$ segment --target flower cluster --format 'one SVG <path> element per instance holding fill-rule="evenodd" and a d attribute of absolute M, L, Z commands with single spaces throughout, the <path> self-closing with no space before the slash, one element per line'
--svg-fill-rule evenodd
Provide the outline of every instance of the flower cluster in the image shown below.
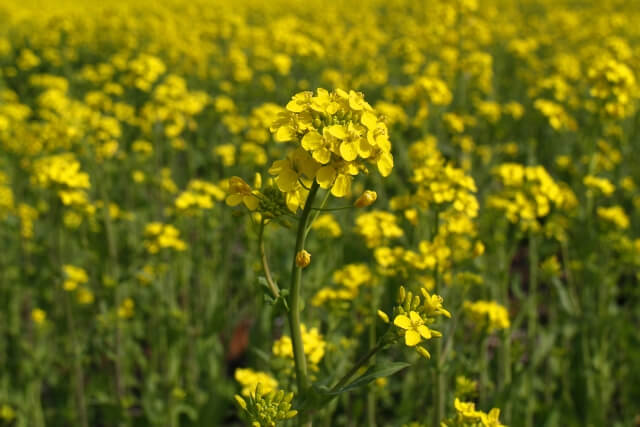
<path fill-rule="evenodd" d="M 395 215 L 389 212 L 379 211 L 376 210 L 359 215 L 356 220 L 356 232 L 364 238 L 367 247 L 372 248 L 387 244 L 390 240 L 402 237 L 404 234 L 403 230 L 397 224 L 397 219 Z"/>
<path fill-rule="evenodd" d="M 283 193 L 300 193 L 300 178 L 315 180 L 324 189 L 331 189 L 331 193 L 336 197 L 345 197 L 351 193 L 352 177 L 366 170 L 365 161 L 376 165 L 382 176 L 388 176 L 393 166 L 393 160 L 387 127 L 361 93 L 353 91 L 348 92 L 339 89 L 331 93 L 319 88 L 315 95 L 311 92 L 302 92 L 295 95 L 271 127 L 277 141 L 282 142 L 292 141 L 298 146 L 287 159 L 276 161 L 269 172 L 277 176 L 276 183 Z"/>
<path fill-rule="evenodd" d="M 503 211 L 509 221 L 520 226 L 523 231 L 539 231 L 541 227 L 540 220 L 550 214 L 553 205 L 562 210 L 569 210 L 575 207 L 577 202 L 574 194 L 567 186 L 557 184 L 542 166 L 526 166 L 515 163 L 504 163 L 494 169 L 494 173 L 499 179 L 503 186 L 502 190 L 499 194 L 491 195 L 488 199 L 489 206 L 495 209 Z"/>
<path fill-rule="evenodd" d="M 234 377 L 237 382 L 242 386 L 241 394 L 248 397 L 255 390 L 259 383 L 261 386 L 261 391 L 264 393 L 269 393 L 276 390 L 278 387 L 278 381 L 265 372 L 257 371 L 247 368 L 239 368 L 235 370 Z"/>
<path fill-rule="evenodd" d="M 178 196 L 175 201 L 175 205 L 178 210 L 188 213 L 195 213 L 213 208 L 214 201 L 219 201 L 224 199 L 225 197 L 223 190 L 216 185 L 202 180 L 192 180 L 187 184 L 187 189 Z"/>
<path fill-rule="evenodd" d="M 615 190 L 615 185 L 610 181 L 606 178 L 592 175 L 586 175 L 583 179 L 584 185 L 591 191 L 597 190 L 597 191 L 605 196 L 609 196 L 613 194 Z"/>
<path fill-rule="evenodd" d="M 81 166 L 72 153 L 59 154 L 43 157 L 35 161 L 33 165 L 33 180 L 40 186 L 46 188 L 54 186 L 58 190 L 58 194 L 64 205 L 78 204 L 82 205 L 87 203 L 87 196 L 86 191 L 90 186 L 89 174 L 81 171 Z"/>
<path fill-rule="evenodd" d="M 302 323 L 301 331 L 305 354 L 310 365 L 310 370 L 318 371 L 318 365 L 322 360 L 325 354 L 326 344 L 324 338 L 317 328 L 308 329 Z M 272 350 L 273 355 L 280 358 L 289 359 L 292 361 L 294 356 L 291 338 L 284 334 L 280 339 L 276 340 L 273 345 Z"/>
<path fill-rule="evenodd" d="M 63 289 L 68 292 L 75 292 L 78 303 L 85 305 L 90 304 L 94 301 L 94 294 L 88 287 L 84 286 L 89 280 L 88 276 L 85 270 L 82 268 L 71 265 L 64 265 L 63 270 L 64 276 Z"/>
<path fill-rule="evenodd" d="M 475 302 L 465 301 L 463 305 L 463 309 L 467 314 L 474 325 L 478 328 L 483 328 L 489 333 L 498 330 L 506 329 L 510 327 L 509 313 L 505 307 L 494 301 L 485 301 L 481 300 Z"/>
<path fill-rule="evenodd" d="M 577 129 L 577 125 L 575 121 L 566 111 L 563 106 L 553 101 L 545 99 L 537 99 L 534 103 L 534 107 L 549 121 L 549 125 L 555 130 L 570 130 L 574 131 Z"/>
<path fill-rule="evenodd" d="M 298 414 L 297 410 L 291 409 L 291 401 L 293 400 L 294 394 L 290 392 L 286 393 L 282 390 L 266 392 L 263 388 L 261 383 L 258 383 L 254 392 L 248 394 L 247 399 L 237 395 L 234 396 L 237 403 L 253 427 L 274 427 L 280 422 L 293 418 Z"/>
<path fill-rule="evenodd" d="M 146 238 L 144 242 L 145 247 L 149 253 L 154 254 L 158 253 L 162 249 L 172 249 L 178 251 L 183 251 L 187 249 L 187 245 L 184 241 L 180 239 L 180 234 L 177 228 L 170 224 L 164 224 L 160 222 L 151 222 L 145 228 L 145 234 Z"/>
<path fill-rule="evenodd" d="M 430 354 L 427 349 L 419 345 L 424 340 L 428 340 L 441 337 L 441 333 L 430 328 L 429 325 L 434 323 L 439 316 L 444 316 L 450 319 L 451 315 L 443 306 L 443 300 L 441 296 L 429 294 L 428 290 L 423 287 L 420 290 L 422 298 L 418 295 L 414 295 L 411 291 L 406 291 L 402 285 L 398 290 L 397 304 L 393 309 L 393 321 L 398 337 L 404 337 L 404 341 L 407 346 L 413 348 L 422 356 L 426 358 L 430 358 Z M 382 320 L 388 323 L 390 319 L 388 315 L 379 309 L 378 315 Z"/>
<path fill-rule="evenodd" d="M 354 300 L 358 296 L 360 287 L 372 283 L 374 279 L 370 270 L 366 264 L 349 264 L 333 273 L 333 281 L 340 286 L 334 287 L 324 287 L 319 290 L 311 300 L 312 305 L 319 307 L 333 301 L 339 301 L 348 302 Z"/>
<path fill-rule="evenodd" d="M 456 413 L 455 417 L 444 421 L 441 423 L 443 427 L 506 427 L 499 421 L 500 409 L 494 408 L 487 413 L 477 410 L 473 402 L 464 402 L 455 397 L 454 406 Z"/>
<path fill-rule="evenodd" d="M 597 207 L 597 213 L 598 217 L 607 222 L 610 223 L 619 229 L 623 230 L 629 228 L 630 221 L 628 216 L 622 206 L 616 205 L 617 206 L 605 207 Z"/>
<path fill-rule="evenodd" d="M 325 236 L 335 238 L 342 236 L 342 230 L 339 223 L 338 223 L 333 215 L 329 214 L 324 214 L 317 217 L 315 221 L 312 224 L 312 229 L 317 232 L 321 236 Z"/>
<path fill-rule="evenodd" d="M 134 316 L 135 310 L 135 303 L 133 299 L 129 298 L 125 298 L 120 304 L 117 309 L 116 313 L 117 313 L 118 318 L 128 319 Z"/>
<path fill-rule="evenodd" d="M 590 94 L 593 97 L 603 102 L 603 112 L 608 116 L 621 119 L 630 116 L 634 111 L 634 98 L 638 96 L 637 91 L 638 89 L 633 71 L 630 67 L 623 63 L 611 58 L 600 58 L 594 62 L 588 70 L 587 75 L 589 81 L 591 85 Z"/>

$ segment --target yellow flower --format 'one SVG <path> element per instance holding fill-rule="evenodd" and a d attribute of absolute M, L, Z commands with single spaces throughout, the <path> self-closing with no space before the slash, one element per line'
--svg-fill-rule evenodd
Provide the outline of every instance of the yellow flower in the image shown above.
<path fill-rule="evenodd" d="M 251 211 L 257 209 L 259 202 L 258 198 L 254 195 L 250 186 L 243 180 L 239 177 L 235 176 L 230 178 L 229 185 L 229 194 L 226 200 L 227 205 L 232 206 L 236 206 L 242 202 Z"/>
<path fill-rule="evenodd" d="M 424 321 L 418 313 L 414 311 L 410 311 L 408 317 L 402 313 L 394 318 L 394 325 L 404 330 L 405 342 L 406 345 L 412 347 L 420 343 L 422 339 L 430 339 L 432 335 L 430 330 L 424 323 Z"/>
<path fill-rule="evenodd" d="M 342 232 L 341 227 L 335 219 L 331 214 L 325 214 L 320 216 L 312 223 L 312 229 L 317 230 L 322 234 L 335 238 L 341 236 Z"/>
<path fill-rule="evenodd" d="M 630 221 L 624 209 L 618 205 L 608 207 L 597 207 L 597 213 L 598 217 L 613 224 L 618 228 L 625 229 L 629 227 Z"/>
<path fill-rule="evenodd" d="M 311 259 L 311 257 L 310 253 L 303 249 L 296 254 L 295 260 L 296 264 L 299 268 L 303 268 L 307 267 L 310 263 Z"/>
<path fill-rule="evenodd" d="M 358 174 L 358 169 L 356 165 L 350 162 L 344 162 L 334 165 L 329 165 L 321 167 L 317 172 L 316 179 L 321 188 L 327 189 L 331 187 L 331 194 L 337 197 L 343 197 L 349 195 L 351 191 L 352 177 Z"/>
<path fill-rule="evenodd" d="M 40 308 L 36 308 L 32 310 L 31 315 L 32 319 L 36 324 L 41 325 L 45 322 L 46 318 L 46 312 Z"/>
<path fill-rule="evenodd" d="M 248 397 L 251 394 L 256 391 L 258 384 L 260 384 L 259 393 L 257 394 L 266 394 L 278 388 L 278 382 L 272 376 L 267 373 L 246 368 L 239 368 L 235 370 L 234 377 L 237 382 L 241 385 L 242 389 L 241 394 Z"/>
<path fill-rule="evenodd" d="M 488 332 L 490 333 L 497 330 L 510 328 L 510 322 L 508 310 L 497 302 L 480 300 L 475 302 L 465 301 L 462 308 L 467 312 L 472 321 L 476 324 L 477 327 L 486 327 Z"/>
<path fill-rule="evenodd" d="M 309 179 L 313 179 L 319 166 L 311 157 L 307 152 L 300 148 L 292 152 L 284 159 L 275 161 L 269 170 L 269 174 L 276 175 L 275 181 L 279 189 L 285 193 L 295 191 L 299 183 L 299 179 L 305 177 Z"/>
<path fill-rule="evenodd" d="M 375 191 L 367 190 L 355 201 L 354 205 L 355 207 L 360 208 L 367 207 L 373 204 L 377 199 L 377 194 Z"/>
<path fill-rule="evenodd" d="M 301 151 L 307 154 L 307 159 L 303 162 L 308 171 L 303 170 L 290 159 L 276 161 L 269 172 L 277 176 L 276 182 L 281 191 L 287 193 L 294 190 L 296 182 L 303 173 L 309 179 L 315 179 L 322 188 L 329 189 L 335 197 L 343 197 L 350 194 L 352 177 L 365 169 L 364 160 L 370 163 L 376 164 L 381 175 L 388 176 L 393 168 L 393 158 L 386 125 L 365 100 L 361 93 L 353 91 L 348 92 L 338 89 L 331 93 L 323 89 L 318 89 L 316 95 L 308 91 L 295 94 L 286 107 L 286 111 L 281 113 L 270 128 L 278 142 L 293 141 L 300 144 L 296 152 Z"/>
<path fill-rule="evenodd" d="M 134 313 L 135 306 L 135 302 L 130 298 L 125 298 L 120 305 L 117 310 L 117 316 L 120 318 L 125 318 L 125 319 L 133 317 Z"/>

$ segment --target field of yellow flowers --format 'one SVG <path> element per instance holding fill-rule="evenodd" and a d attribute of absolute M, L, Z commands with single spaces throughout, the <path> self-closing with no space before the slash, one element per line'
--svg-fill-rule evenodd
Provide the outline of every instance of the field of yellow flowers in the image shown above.
<path fill-rule="evenodd" d="M 25 427 L 63 426 L 396 426 L 400 427 L 581 426 L 640 426 L 640 15 L 640 3 L 634 0 L 352 0 L 344 2 L 313 0 L 115 0 L 101 4 L 76 0 L 3 0 L 0 7 L 0 426 Z"/>

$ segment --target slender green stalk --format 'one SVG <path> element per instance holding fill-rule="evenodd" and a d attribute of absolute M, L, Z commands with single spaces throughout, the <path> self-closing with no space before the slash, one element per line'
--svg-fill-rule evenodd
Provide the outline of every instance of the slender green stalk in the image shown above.
<path fill-rule="evenodd" d="M 110 271 L 115 281 L 119 280 L 119 272 L 117 246 L 115 234 L 113 228 L 113 223 L 110 212 L 110 201 L 103 185 L 100 185 L 100 191 L 103 204 L 103 216 L 107 240 L 107 245 L 109 257 Z M 115 349 L 114 373 L 117 398 L 121 408 L 124 395 L 124 390 L 122 370 L 122 332 L 120 323 L 120 319 L 116 316 L 114 345 Z M 114 307 L 120 306 L 120 285 L 116 283 L 114 295 Z"/>
<path fill-rule="evenodd" d="M 444 418 L 445 414 L 445 409 L 446 389 L 442 349 L 442 339 L 437 339 L 435 344 L 434 359 L 435 368 L 434 372 L 436 387 L 434 391 L 435 396 L 435 407 L 433 425 L 439 425 Z M 440 282 L 439 265 L 436 263 L 433 270 L 434 290 L 436 294 L 440 294 Z M 439 226 L 439 213 L 436 208 L 434 218 L 434 225 L 431 239 L 434 240 L 437 235 Z"/>
<path fill-rule="evenodd" d="M 300 299 L 300 292 L 302 281 L 302 268 L 298 267 L 296 263 L 296 254 L 304 249 L 307 223 L 314 199 L 319 188 L 318 182 L 314 181 L 309 193 L 300 218 L 298 226 L 295 250 L 293 255 L 289 302 L 289 310 L 288 315 L 293 349 L 296 374 L 296 378 L 298 386 L 298 392 L 301 396 L 305 394 L 310 385 L 307 373 L 307 366 L 301 334 L 300 313 L 301 308 Z"/>
<path fill-rule="evenodd" d="M 38 380 L 34 380 L 28 387 L 27 391 L 29 400 L 29 404 L 30 409 L 29 411 L 31 415 L 29 423 L 35 427 L 43 427 L 46 425 L 45 423 L 43 411 L 42 406 L 42 401 L 41 397 L 42 391 L 42 381 Z"/>
<path fill-rule="evenodd" d="M 500 374 L 498 378 L 500 391 L 506 396 L 506 389 L 510 386 L 512 381 L 511 360 L 511 330 L 508 328 L 503 331 L 503 342 L 500 356 Z M 509 309 L 509 295 L 510 273 L 510 256 L 507 256 L 506 241 L 501 245 L 499 245 L 499 265 L 502 266 L 502 274 L 503 274 L 501 286 L 501 301 L 505 308 Z M 507 424 L 510 422 L 511 414 L 511 404 L 509 399 L 506 399 L 503 409 L 504 411 L 504 419 Z"/>
<path fill-rule="evenodd" d="M 81 350 L 78 343 L 74 320 L 69 296 L 67 294 L 63 295 L 64 299 L 66 315 L 71 340 L 74 368 L 74 387 L 76 395 L 76 400 L 78 424 L 83 427 L 88 427 L 88 421 L 86 409 L 84 382 L 84 376 L 81 357 Z"/>
<path fill-rule="evenodd" d="M 488 331 L 486 327 L 482 334 L 483 336 L 480 343 L 480 358 L 479 395 L 479 402 L 481 406 L 485 406 L 487 401 L 488 393 L 489 376 L 488 373 L 489 369 L 488 362 L 488 340 L 489 336 Z"/>
<path fill-rule="evenodd" d="M 272 278 L 271 271 L 267 259 L 264 240 L 264 235 L 265 221 L 264 218 L 261 222 L 259 230 L 259 248 L 261 261 L 265 278 L 274 298 L 276 299 L 280 297 L 280 292 L 279 288 Z"/>
<path fill-rule="evenodd" d="M 311 208 L 315 211 L 322 212 L 328 212 L 344 210 L 350 209 L 354 209 L 354 206 L 342 206 L 344 207 L 328 208 Z"/>
<path fill-rule="evenodd" d="M 533 380 L 535 373 L 535 368 L 533 365 L 533 353 L 536 346 L 536 340 L 538 324 L 537 288 L 538 286 L 538 263 L 537 240 L 533 232 L 529 233 L 529 274 L 528 319 L 529 364 L 530 363 L 527 382 L 528 388 L 528 399 L 526 413 L 525 425 L 529 427 L 533 426 L 535 399 L 533 387 Z"/>
<path fill-rule="evenodd" d="M 377 337 L 376 336 L 377 296 L 376 288 L 372 285 L 371 290 L 371 299 L 370 303 L 371 315 L 371 322 L 369 326 L 369 347 L 375 347 Z M 374 387 L 368 387 L 367 392 L 367 427 L 376 427 L 376 391 Z M 375 357 L 372 355 L 371 365 L 375 364 Z"/>
<path fill-rule="evenodd" d="M 383 339 L 382 339 L 355 363 L 352 367 L 339 381 L 331 390 L 332 393 L 337 391 L 341 388 L 345 386 L 355 374 L 359 371 L 361 367 L 368 363 L 369 361 L 385 344 Z"/>
<path fill-rule="evenodd" d="M 321 210 L 315 209 L 317 208 L 313 208 L 311 209 L 315 211 L 314 212 L 308 222 L 307 227 L 305 233 L 305 239 L 311 229 L 311 228 L 313 224 L 317 219 L 320 214 Z M 323 209 L 326 205 L 330 196 L 331 192 L 327 190 L 325 193 L 324 198 L 323 198 L 319 209 Z"/>
<path fill-rule="evenodd" d="M 63 301 L 71 348 L 71 356 L 73 360 L 75 401 L 77 412 L 77 424 L 82 427 L 88 427 L 88 418 L 86 408 L 84 382 L 84 374 L 82 366 L 82 357 L 80 345 L 78 339 L 70 298 L 67 292 L 59 289 L 59 298 Z M 63 249 L 62 227 L 58 225 L 61 219 L 60 212 L 60 205 L 55 203 L 56 208 L 53 215 L 56 232 L 55 250 L 57 257 L 57 264 L 61 266 L 63 263 L 62 259 Z"/>

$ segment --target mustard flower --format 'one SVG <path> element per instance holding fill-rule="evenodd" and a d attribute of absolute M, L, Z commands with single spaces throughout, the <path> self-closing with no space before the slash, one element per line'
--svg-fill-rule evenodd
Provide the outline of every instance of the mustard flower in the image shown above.
<path fill-rule="evenodd" d="M 311 254 L 305 250 L 303 249 L 296 254 L 295 261 L 297 266 L 301 268 L 305 268 L 306 267 L 310 264 L 311 260 Z"/>
<path fill-rule="evenodd" d="M 360 208 L 367 207 L 373 204 L 377 199 L 377 193 L 374 191 L 370 190 L 366 190 L 354 203 L 355 208 Z"/>
<path fill-rule="evenodd" d="M 226 203 L 230 206 L 236 206 L 242 202 L 249 210 L 253 211 L 257 209 L 259 202 L 258 198 L 254 194 L 250 186 L 240 177 L 235 176 L 230 178 L 229 183 L 229 194 L 226 199 Z"/>
<path fill-rule="evenodd" d="M 309 155 L 308 166 L 313 162 L 316 167 L 311 175 L 307 174 L 307 178 L 315 179 L 322 188 L 329 189 L 335 197 L 343 197 L 350 194 L 352 177 L 367 169 L 364 161 L 375 164 L 383 176 L 388 176 L 393 166 L 393 158 L 386 125 L 377 115 L 375 111 L 364 99 L 363 94 L 353 91 L 348 92 L 339 89 L 331 93 L 319 88 L 315 94 L 311 92 L 302 92 L 294 95 L 286 107 L 286 111 L 280 114 L 271 127 L 277 141 L 283 142 L 292 141 Z M 289 192 L 300 174 L 300 170 L 278 163 L 273 166 L 278 169 L 271 172 L 278 175 L 278 186 L 284 192 Z"/>
<path fill-rule="evenodd" d="M 428 327 L 424 323 L 424 321 L 420 315 L 414 311 L 410 311 L 408 316 L 402 314 L 395 317 L 394 324 L 400 328 L 404 329 L 405 345 L 412 347 L 420 343 L 422 339 L 431 339 L 431 332 Z"/>

